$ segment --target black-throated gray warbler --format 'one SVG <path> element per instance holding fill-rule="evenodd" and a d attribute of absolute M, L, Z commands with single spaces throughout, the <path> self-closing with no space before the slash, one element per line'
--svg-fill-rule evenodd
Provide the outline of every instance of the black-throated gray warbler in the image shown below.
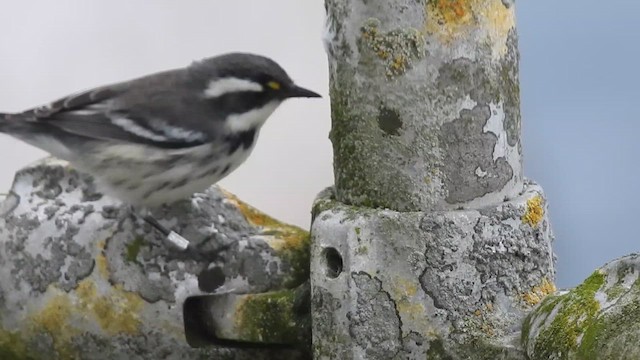
<path fill-rule="evenodd" d="M 100 87 L 63 98 L 45 106 L 14 114 L 0 114 L 0 131 L 44 150 L 57 157 L 68 161 L 78 169 L 93 175 L 104 192 L 134 206 L 153 207 L 183 199 L 204 190 L 230 173 L 246 160 L 254 146 L 260 129 L 264 122 L 285 99 L 297 97 L 320 97 L 314 92 L 297 86 L 277 63 L 266 57 L 244 53 L 231 53 L 198 61 L 185 68 L 166 71 L 125 82 Z M 144 218 L 167 235 L 168 231 L 151 218 Z"/>

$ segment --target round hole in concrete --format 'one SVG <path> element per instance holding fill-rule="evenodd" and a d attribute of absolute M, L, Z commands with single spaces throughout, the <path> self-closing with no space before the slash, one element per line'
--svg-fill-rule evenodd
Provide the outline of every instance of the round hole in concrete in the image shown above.
<path fill-rule="evenodd" d="M 338 251 L 338 250 L 332 247 L 328 247 L 323 250 L 323 256 L 326 269 L 325 272 L 328 277 L 334 279 L 338 277 L 341 273 L 343 269 L 343 261 L 342 257 Z"/>

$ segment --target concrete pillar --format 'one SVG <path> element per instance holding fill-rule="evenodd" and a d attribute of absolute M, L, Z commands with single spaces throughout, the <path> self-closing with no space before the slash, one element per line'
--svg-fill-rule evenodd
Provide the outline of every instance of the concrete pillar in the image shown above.
<path fill-rule="evenodd" d="M 513 2 L 505 0 L 327 0 L 327 50 L 329 58 L 335 186 L 320 194 L 314 206 L 311 267 L 313 336 L 313 348 L 316 359 L 385 359 L 464 358 L 481 359 L 522 358 L 518 340 L 521 321 L 529 309 L 554 288 L 554 257 L 551 247 L 553 237 L 547 216 L 547 207 L 542 188 L 522 176 L 517 41 Z"/>
<path fill-rule="evenodd" d="M 331 139 L 333 143 L 336 192 L 337 199 L 348 204 L 389 208 L 400 211 L 444 210 L 495 203 L 518 195 L 523 189 L 522 163 L 521 159 L 517 37 L 514 22 L 514 7 L 509 1 L 475 0 L 384 1 L 380 0 L 327 0 L 328 24 L 327 47 L 329 56 L 332 121 Z"/>

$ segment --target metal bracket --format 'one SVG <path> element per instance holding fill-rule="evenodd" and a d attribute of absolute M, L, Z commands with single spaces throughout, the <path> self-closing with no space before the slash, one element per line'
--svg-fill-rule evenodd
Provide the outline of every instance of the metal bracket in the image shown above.
<path fill-rule="evenodd" d="M 297 288 L 256 294 L 227 294 L 199 296 L 187 298 L 183 306 L 184 325 L 187 342 L 193 347 L 218 346 L 242 348 L 310 348 L 311 334 L 310 305 L 310 284 L 306 282 Z"/>

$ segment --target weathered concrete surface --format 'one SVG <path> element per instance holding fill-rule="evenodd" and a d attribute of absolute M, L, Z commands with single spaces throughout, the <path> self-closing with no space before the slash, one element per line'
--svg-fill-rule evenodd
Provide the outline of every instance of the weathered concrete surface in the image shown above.
<path fill-rule="evenodd" d="M 475 207 L 498 203 L 518 195 L 523 187 L 520 133 L 521 122 L 519 93 L 517 40 L 513 2 L 505 0 L 326 0 L 327 16 L 326 46 L 329 58 L 332 117 L 331 139 L 333 144 L 336 198 L 346 204 L 388 208 L 400 211 L 424 211 Z"/>
<path fill-rule="evenodd" d="M 317 359 L 524 359 L 519 340 L 520 325 L 530 308 L 554 290 L 554 257 L 551 245 L 553 237 L 546 210 L 546 203 L 541 187 L 523 179 L 517 38 L 513 0 L 325 0 L 327 15 L 326 49 L 329 57 L 335 185 L 331 193 L 322 193 L 316 204 L 312 232 L 312 293 L 313 349 Z"/>
<path fill-rule="evenodd" d="M 265 343 L 296 343 L 308 335 L 309 324 L 298 323 L 298 292 L 292 289 L 308 280 L 308 234 L 303 230 L 277 222 L 215 186 L 187 201 L 154 213 L 159 220 L 192 241 L 193 248 L 185 252 L 172 249 L 157 232 L 135 220 L 128 208 L 96 192 L 91 179 L 69 168 L 65 162 L 48 159 L 21 170 L 16 176 L 12 190 L 0 204 L 0 359 L 264 359 L 301 358 L 302 352 L 287 350 L 241 350 L 209 346 L 216 337 L 239 341 L 261 341 Z M 228 311 L 208 312 L 201 304 L 226 302 Z M 228 251 L 218 252 L 221 246 L 229 246 Z M 196 297 L 222 293 L 212 298 Z M 193 301 L 182 308 L 186 299 Z"/>
<path fill-rule="evenodd" d="M 518 350 L 520 324 L 530 309 L 549 293 L 554 291 L 554 257 L 551 247 L 553 236 L 550 228 L 542 188 L 528 181 L 522 194 L 510 201 L 473 210 L 421 212 L 400 212 L 349 206 L 334 200 L 332 189 L 323 192 L 315 203 L 312 231 L 311 263 L 313 340 L 313 350 L 317 359 L 521 359 L 524 355 Z"/>
<path fill-rule="evenodd" d="M 561 292 L 544 300 L 540 305 L 527 319 L 523 327 L 522 340 L 528 356 L 532 360 L 578 359 L 583 360 L 633 360 L 640 359 L 640 254 L 633 254 L 610 262 L 595 272 L 579 286 L 569 291 Z"/>

